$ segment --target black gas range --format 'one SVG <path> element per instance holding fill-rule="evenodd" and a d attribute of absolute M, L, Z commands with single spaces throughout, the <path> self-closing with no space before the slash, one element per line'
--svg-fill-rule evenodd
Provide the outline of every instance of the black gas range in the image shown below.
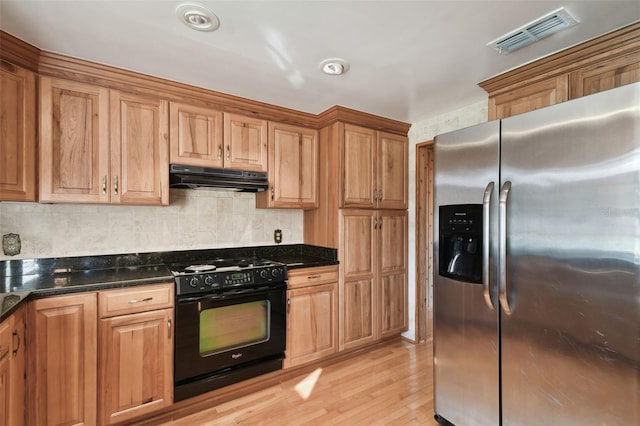
<path fill-rule="evenodd" d="M 207 260 L 188 263 L 175 263 L 168 265 L 175 278 L 177 296 L 213 293 L 220 293 L 242 288 L 246 289 L 284 282 L 287 278 L 287 269 L 285 264 L 267 259 L 261 258 L 216 258 Z"/>
<path fill-rule="evenodd" d="M 174 362 L 174 400 L 178 401 L 281 368 L 284 357 L 286 337 L 286 289 L 287 269 L 285 264 L 261 258 L 216 258 L 203 261 L 170 264 L 169 268 L 175 277 L 176 287 L 175 341 Z"/>

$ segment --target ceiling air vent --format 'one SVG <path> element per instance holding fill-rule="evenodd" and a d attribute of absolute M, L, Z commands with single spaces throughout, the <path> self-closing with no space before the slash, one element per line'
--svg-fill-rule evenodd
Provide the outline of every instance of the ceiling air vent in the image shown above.
<path fill-rule="evenodd" d="M 562 7 L 519 28 L 487 44 L 490 47 L 505 55 L 555 33 L 580 23 L 577 19 L 571 15 L 569 11 Z"/>

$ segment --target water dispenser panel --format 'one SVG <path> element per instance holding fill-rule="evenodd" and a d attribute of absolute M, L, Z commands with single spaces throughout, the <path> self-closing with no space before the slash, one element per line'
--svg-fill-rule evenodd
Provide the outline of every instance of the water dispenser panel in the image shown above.
<path fill-rule="evenodd" d="M 439 228 L 440 238 L 439 261 L 439 274 L 456 280 L 481 284 L 482 275 L 482 204 L 463 204 L 461 205 L 445 205 L 439 207 Z"/>

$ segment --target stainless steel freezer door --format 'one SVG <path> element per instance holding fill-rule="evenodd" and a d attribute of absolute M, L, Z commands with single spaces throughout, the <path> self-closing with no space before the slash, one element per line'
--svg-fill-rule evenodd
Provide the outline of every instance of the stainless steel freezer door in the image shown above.
<path fill-rule="evenodd" d="M 498 305 L 495 262 L 496 254 L 498 181 L 499 137 L 499 122 L 491 122 L 436 137 L 435 143 L 435 169 L 434 264 L 434 398 L 435 412 L 457 426 L 472 425 L 497 425 L 499 421 L 499 390 Z M 494 238 L 483 240 L 491 242 L 486 260 L 491 262 L 491 267 L 483 269 L 491 286 L 491 298 L 485 298 L 484 285 L 458 281 L 439 275 L 439 206 L 454 204 L 482 204 L 487 187 L 490 182 L 494 182 L 494 188 L 487 206 L 490 211 L 488 216 L 483 214 L 483 219 L 489 219 L 490 234 L 494 234 Z M 496 307 L 491 310 L 487 302 L 493 303 Z"/>
<path fill-rule="evenodd" d="M 640 425 L 640 413 L 640 84 L 635 84 L 506 119 L 502 123 L 501 173 L 503 183 L 511 181 L 511 189 L 506 200 L 506 234 L 507 238 L 506 287 L 511 316 L 503 313 L 501 318 L 503 425 Z"/>

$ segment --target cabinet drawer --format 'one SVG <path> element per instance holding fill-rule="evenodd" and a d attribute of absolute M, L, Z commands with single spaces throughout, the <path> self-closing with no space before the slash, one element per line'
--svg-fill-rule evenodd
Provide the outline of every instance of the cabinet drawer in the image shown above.
<path fill-rule="evenodd" d="M 0 324 L 0 361 L 8 354 L 12 339 L 10 323 L 9 318 Z"/>
<path fill-rule="evenodd" d="M 332 266 L 327 266 L 308 268 L 297 269 L 288 271 L 288 284 L 289 288 L 297 288 L 312 285 L 330 283 L 338 281 L 338 265 L 330 265 Z"/>
<path fill-rule="evenodd" d="M 139 286 L 121 289 L 101 291 L 99 295 L 98 309 L 100 318 L 147 311 L 173 307 L 174 303 L 174 283 L 169 283 L 165 284 L 144 286 Z"/>

